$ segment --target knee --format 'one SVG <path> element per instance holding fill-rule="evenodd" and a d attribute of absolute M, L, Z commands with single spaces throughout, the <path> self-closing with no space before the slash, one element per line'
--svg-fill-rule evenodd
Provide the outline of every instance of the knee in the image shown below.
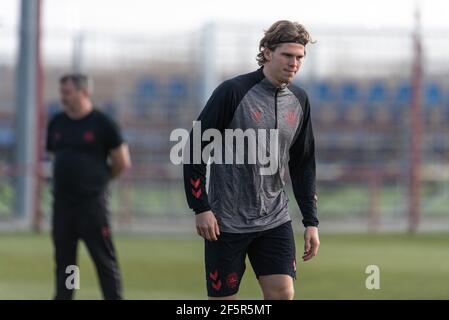
<path fill-rule="evenodd" d="M 292 300 L 294 297 L 294 288 L 289 286 L 285 286 L 287 287 L 282 287 L 270 289 L 265 291 L 264 294 L 264 299 L 267 300 Z"/>

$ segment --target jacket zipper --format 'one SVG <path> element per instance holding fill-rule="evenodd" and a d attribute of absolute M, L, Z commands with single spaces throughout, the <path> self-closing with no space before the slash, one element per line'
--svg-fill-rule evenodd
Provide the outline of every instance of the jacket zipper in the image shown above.
<path fill-rule="evenodd" d="M 277 88 L 275 94 L 275 129 L 278 129 L 278 120 L 277 116 L 278 118 L 277 112 L 278 114 L 277 109 L 277 97 L 280 90 L 281 89 Z"/>

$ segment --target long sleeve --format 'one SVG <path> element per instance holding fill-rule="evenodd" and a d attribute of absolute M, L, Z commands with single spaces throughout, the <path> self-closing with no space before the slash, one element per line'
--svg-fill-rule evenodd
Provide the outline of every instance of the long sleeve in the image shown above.
<path fill-rule="evenodd" d="M 187 160 L 188 163 L 184 162 L 183 167 L 184 184 L 187 201 L 190 208 L 197 214 L 210 210 L 210 207 L 206 190 L 206 168 L 207 162 L 203 161 L 202 157 L 203 149 L 211 142 L 207 141 L 203 142 L 201 138 L 204 132 L 208 129 L 218 129 L 222 134 L 231 121 L 237 104 L 236 94 L 231 81 L 225 81 L 214 91 L 197 120 L 201 125 L 201 131 L 200 141 L 196 141 L 193 135 L 194 129 L 191 130 L 187 147 L 190 151 Z M 196 150 L 193 146 L 194 143 L 201 143 L 201 148 Z M 194 163 L 195 157 L 201 163 Z M 196 155 L 193 153 L 195 149 Z"/>
<path fill-rule="evenodd" d="M 290 153 L 289 168 L 292 185 L 295 197 L 301 211 L 303 218 L 302 222 L 305 227 L 312 226 L 318 226 L 319 223 L 317 213 L 316 180 L 315 149 L 313 132 L 310 111 L 310 104 L 309 99 L 305 95 L 304 105 L 304 115 L 303 122 L 296 140 L 290 148 Z"/>

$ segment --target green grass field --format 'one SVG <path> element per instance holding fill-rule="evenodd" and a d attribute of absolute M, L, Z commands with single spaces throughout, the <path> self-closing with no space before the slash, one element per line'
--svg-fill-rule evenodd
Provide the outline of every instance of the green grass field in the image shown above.
<path fill-rule="evenodd" d="M 298 263 L 299 277 L 295 283 L 296 299 L 449 299 L 449 234 L 425 234 L 412 236 L 400 234 L 364 235 L 345 235 L 321 235 L 321 248 L 318 256 L 308 263 Z M 205 299 L 205 293 L 203 269 L 203 245 L 200 238 L 183 236 L 165 237 L 117 235 L 115 241 L 118 252 L 124 280 L 124 293 L 126 299 Z M 0 234 L 0 299 L 49 299 L 53 292 L 53 267 L 51 242 L 48 235 L 20 234 Z M 80 283 L 81 287 L 76 294 L 76 299 L 97 299 L 101 298 L 93 266 L 83 244 L 79 250 Z M 261 299 L 261 293 L 251 268 L 247 263 L 248 267 L 241 285 L 240 297 L 244 299 Z M 380 290 L 365 289 L 365 267 L 373 264 L 380 267 Z M 302 240 L 300 235 L 296 235 L 297 240 L 298 258 L 302 251 Z"/>
<path fill-rule="evenodd" d="M 110 202 L 112 211 L 115 215 L 119 212 L 130 212 L 134 215 L 148 217 L 179 216 L 189 212 L 182 183 L 174 184 L 156 184 L 152 185 L 140 184 L 121 185 L 116 182 L 112 184 Z M 370 203 L 370 190 L 363 184 L 338 184 L 333 186 L 318 185 L 319 207 L 319 216 L 324 217 L 335 217 L 339 218 L 358 217 L 364 217 L 368 215 Z M 437 218 L 446 217 L 449 204 L 449 188 L 446 182 L 442 183 L 428 183 L 423 185 L 422 191 L 422 216 L 433 217 Z M 379 212 L 382 217 L 389 217 L 404 214 L 407 210 L 407 190 L 403 187 L 399 187 L 395 185 L 386 185 L 379 190 Z M 11 217 L 14 206 L 14 195 L 13 186 L 6 183 L 0 184 L 0 219 Z M 52 198 L 48 182 L 42 195 L 42 208 L 45 215 L 50 215 Z M 289 198 L 292 202 L 291 208 L 293 213 L 298 210 L 291 187 L 287 186 L 286 190 Z"/>

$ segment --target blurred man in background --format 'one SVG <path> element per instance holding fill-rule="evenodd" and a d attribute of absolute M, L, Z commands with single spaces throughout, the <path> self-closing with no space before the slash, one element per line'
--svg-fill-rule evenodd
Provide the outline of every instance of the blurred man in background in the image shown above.
<path fill-rule="evenodd" d="M 117 259 L 111 236 L 109 216 L 107 188 L 110 180 L 119 176 L 131 165 L 129 152 L 118 127 L 108 116 L 94 108 L 91 98 L 91 85 L 89 77 L 82 74 L 69 74 L 60 78 L 60 95 L 64 111 L 54 116 L 48 125 L 46 149 L 53 155 L 53 198 L 52 235 L 56 266 L 56 290 L 55 299 L 72 299 L 74 287 L 68 286 L 68 266 L 76 266 L 78 240 L 83 239 L 95 264 L 104 299 L 122 299 L 121 277 Z"/>
<path fill-rule="evenodd" d="M 267 167 L 261 163 L 227 164 L 211 163 L 209 189 L 206 194 L 206 160 L 194 164 L 195 140 L 190 136 L 190 161 L 184 164 L 184 182 L 189 207 L 195 211 L 197 232 L 205 239 L 205 260 L 208 296 L 212 299 L 235 299 L 245 268 L 245 259 L 247 254 L 259 281 L 265 299 L 292 299 L 294 295 L 293 280 L 296 276 L 295 243 L 287 204 L 288 200 L 283 187 L 285 170 L 288 163 L 295 198 L 302 212 L 305 229 L 305 243 L 303 260 L 307 261 L 316 255 L 319 247 L 318 222 L 316 204 L 315 151 L 309 100 L 305 91 L 291 83 L 304 60 L 306 44 L 311 40 L 309 34 L 302 25 L 288 21 L 278 21 L 269 28 L 260 42 L 257 60 L 261 68 L 256 71 L 227 80 L 215 90 L 198 118 L 201 125 L 201 136 L 207 129 L 215 129 L 222 133 L 227 129 L 276 130 L 277 137 L 268 136 L 258 141 L 258 145 L 277 144 L 277 155 L 271 158 L 277 164 L 271 174 L 260 174 Z M 203 141 L 196 152 L 201 155 L 208 142 Z M 249 147 L 244 147 L 243 159 L 247 159 Z M 229 141 L 222 151 L 230 148 Z M 214 157 L 218 150 L 214 145 Z"/>

